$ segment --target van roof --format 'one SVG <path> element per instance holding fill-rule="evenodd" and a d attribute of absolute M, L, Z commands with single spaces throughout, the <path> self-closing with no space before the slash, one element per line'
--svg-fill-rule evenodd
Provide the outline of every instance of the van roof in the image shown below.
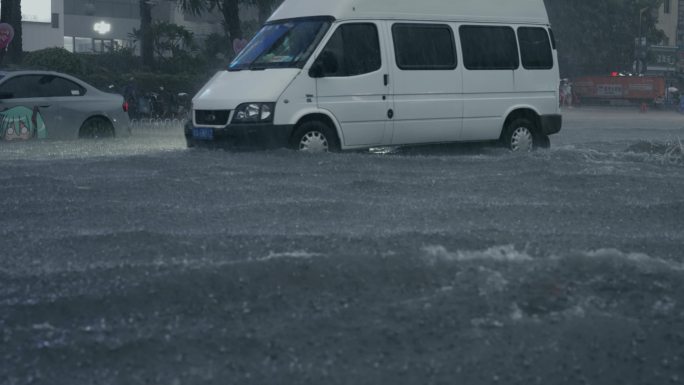
<path fill-rule="evenodd" d="M 544 5 L 543 0 L 285 0 L 283 4 L 274 12 L 269 21 L 306 17 L 321 16 L 331 16 L 338 20 L 370 19 L 414 20 L 433 21 L 457 21 L 526 24 L 549 24 L 547 13 Z"/>

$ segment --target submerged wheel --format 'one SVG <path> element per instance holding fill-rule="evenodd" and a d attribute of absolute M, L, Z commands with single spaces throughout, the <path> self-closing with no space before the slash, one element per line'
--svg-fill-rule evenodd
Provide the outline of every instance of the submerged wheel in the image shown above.
<path fill-rule="evenodd" d="M 542 138 L 535 138 L 535 126 L 531 121 L 525 118 L 519 118 L 514 120 L 506 127 L 502 138 L 502 142 L 505 147 L 515 152 L 528 152 L 533 151 L 537 147 L 544 147 Z"/>
<path fill-rule="evenodd" d="M 79 131 L 79 138 L 109 138 L 114 137 L 114 128 L 111 122 L 107 119 L 103 117 L 93 117 L 86 120 L 81 127 Z"/>
<path fill-rule="evenodd" d="M 300 151 L 316 153 L 325 152 L 336 152 L 340 150 L 340 146 L 339 141 L 335 132 L 330 126 L 320 121 L 309 121 L 300 125 L 294 132 L 291 139 L 290 144 L 293 149 Z"/>
<path fill-rule="evenodd" d="M 551 147 L 551 143 L 550 139 L 548 135 L 540 135 L 538 138 L 537 142 L 538 142 L 537 146 L 538 148 L 547 149 Z"/>

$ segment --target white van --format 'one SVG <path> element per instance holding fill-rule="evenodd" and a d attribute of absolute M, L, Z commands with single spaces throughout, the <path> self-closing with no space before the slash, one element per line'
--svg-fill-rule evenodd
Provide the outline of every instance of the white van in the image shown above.
<path fill-rule="evenodd" d="M 499 140 L 514 151 L 549 146 L 548 135 L 559 132 L 561 127 L 558 93 L 559 75 L 554 41 L 543 0 L 286 0 L 225 71 L 218 72 L 193 98 L 193 119 L 184 129 L 188 146 L 221 141 L 234 145 L 282 146 L 311 151 L 329 151 L 432 143 Z"/>

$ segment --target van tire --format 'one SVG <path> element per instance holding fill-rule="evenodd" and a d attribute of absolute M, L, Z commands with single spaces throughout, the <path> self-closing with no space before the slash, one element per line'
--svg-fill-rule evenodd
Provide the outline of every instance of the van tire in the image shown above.
<path fill-rule="evenodd" d="M 299 151 L 311 152 L 315 153 L 324 152 L 340 152 L 340 143 L 335 131 L 327 124 L 317 120 L 311 120 L 303 123 L 296 128 L 293 133 L 290 141 L 290 145 L 292 149 Z"/>
<path fill-rule="evenodd" d="M 540 140 L 536 131 L 536 126 L 531 121 L 526 118 L 518 118 L 511 121 L 506 127 L 501 139 L 503 146 L 515 152 L 530 152 L 540 145 Z"/>
<path fill-rule="evenodd" d="M 545 149 L 549 149 L 551 146 L 551 142 L 549 136 L 547 135 L 540 134 L 538 137 L 536 147 L 538 148 Z"/>

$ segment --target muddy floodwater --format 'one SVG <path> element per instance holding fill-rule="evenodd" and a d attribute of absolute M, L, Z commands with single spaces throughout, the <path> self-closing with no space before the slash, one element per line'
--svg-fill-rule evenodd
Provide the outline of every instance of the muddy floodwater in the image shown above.
<path fill-rule="evenodd" d="M 186 149 L 180 127 L 138 127 L 131 138 L 97 141 L 0 143 L 0 384 L 614 384 L 684 384 L 684 162 L 664 153 L 684 137 L 684 116 L 670 111 L 640 112 L 624 108 L 578 108 L 564 112 L 565 128 L 552 139 L 552 149 L 519 155 L 492 146 L 466 145 L 400 149 L 381 153 L 303 154 L 288 150 L 245 152 Z"/>

